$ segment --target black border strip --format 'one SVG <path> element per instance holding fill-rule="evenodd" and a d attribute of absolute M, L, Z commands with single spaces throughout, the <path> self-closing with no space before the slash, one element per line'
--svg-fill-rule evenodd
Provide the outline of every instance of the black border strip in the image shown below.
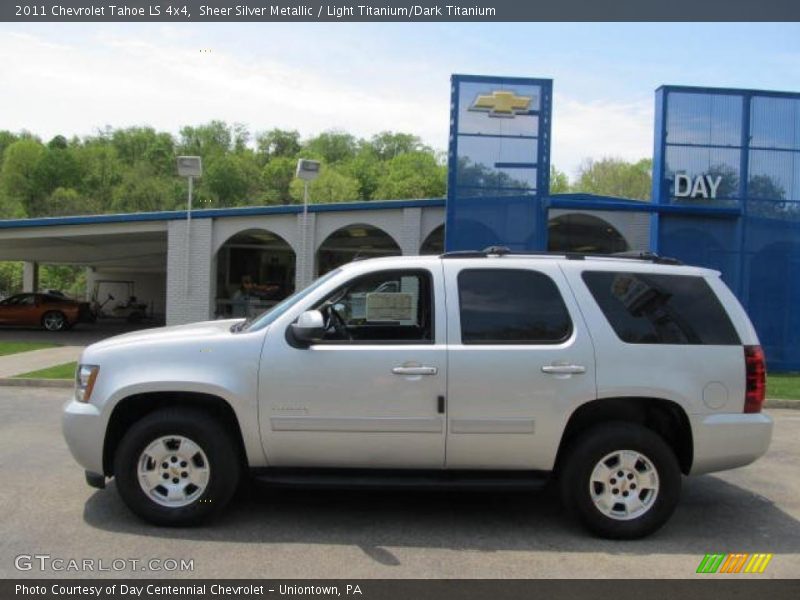
<path fill-rule="evenodd" d="M 260 0 L 22 0 L 4 1 L 0 4 L 0 21 L 19 22 L 320 22 L 473 22 L 544 21 L 689 22 L 800 21 L 800 3 L 795 0 L 640 0 L 465 0 L 434 1 L 430 0 L 359 0 L 353 3 L 313 0 L 296 2 Z M 120 14 L 120 8 L 126 8 L 125 14 Z"/>

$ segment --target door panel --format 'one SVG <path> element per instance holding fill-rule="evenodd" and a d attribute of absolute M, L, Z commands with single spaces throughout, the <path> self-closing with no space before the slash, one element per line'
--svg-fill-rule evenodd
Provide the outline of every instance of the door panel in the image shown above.
<path fill-rule="evenodd" d="M 439 412 L 439 396 L 445 396 L 447 371 L 442 273 L 440 269 L 426 272 L 430 278 L 433 297 L 432 338 L 428 343 L 415 343 L 411 340 L 394 343 L 378 340 L 334 341 L 312 345 L 305 349 L 295 348 L 286 340 L 286 328 L 303 311 L 315 305 L 312 301 L 276 322 L 266 335 L 259 375 L 260 424 L 263 442 L 270 466 L 398 468 L 441 468 L 444 462 L 445 416 Z M 352 329 L 370 337 L 386 337 L 385 324 L 370 329 L 369 310 L 398 310 L 384 290 L 356 294 L 357 307 L 348 306 L 342 312 L 346 323 L 358 323 Z"/>
<path fill-rule="evenodd" d="M 462 343 L 461 302 L 469 302 L 459 295 L 458 274 L 466 269 L 508 269 L 508 261 L 479 263 L 474 260 L 445 260 L 446 291 L 448 314 L 448 422 L 446 461 L 447 468 L 497 468 L 551 470 L 567 417 L 577 405 L 595 397 L 594 351 L 580 313 L 558 265 L 542 265 L 530 270 L 546 276 L 555 283 L 571 322 L 570 329 L 564 331 L 564 339 L 554 343 L 514 343 L 501 339 L 494 339 L 479 327 L 467 327 L 472 338 L 486 337 L 470 343 Z M 491 320 L 502 332 L 509 329 L 513 320 L 511 311 L 493 299 Z M 541 330 L 541 336 L 560 334 L 548 316 L 543 326 L 527 322 L 525 331 Z"/>
<path fill-rule="evenodd" d="M 39 322 L 35 320 L 36 314 L 36 309 L 33 295 L 28 294 L 19 298 L 15 303 L 4 305 L 0 308 L 0 323 L 11 325 L 21 326 L 34 324 L 38 326 Z"/>

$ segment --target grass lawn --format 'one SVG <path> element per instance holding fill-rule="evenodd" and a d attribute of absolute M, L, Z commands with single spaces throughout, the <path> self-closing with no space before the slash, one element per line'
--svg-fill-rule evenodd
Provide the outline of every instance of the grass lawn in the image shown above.
<path fill-rule="evenodd" d="M 18 342 L 0 341 L 0 356 L 14 354 L 34 350 L 57 347 L 59 345 L 55 344 L 42 342 Z"/>
<path fill-rule="evenodd" d="M 767 398 L 800 400 L 800 374 L 783 374 L 779 375 L 768 375 L 767 380 Z"/>
<path fill-rule="evenodd" d="M 14 378 L 35 379 L 73 379 L 75 375 L 76 361 L 63 364 L 14 376 Z"/>

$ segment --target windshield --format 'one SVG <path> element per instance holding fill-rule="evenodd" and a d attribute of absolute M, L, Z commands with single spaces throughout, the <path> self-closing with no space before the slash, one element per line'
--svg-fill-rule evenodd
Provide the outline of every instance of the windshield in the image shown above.
<path fill-rule="evenodd" d="M 342 269 L 336 269 L 313 281 L 313 283 L 291 295 L 270 309 L 251 320 L 246 321 L 236 326 L 234 331 L 255 331 L 264 328 L 272 323 L 289 309 L 295 303 L 308 295 L 319 287 L 324 283 L 339 273 Z"/>

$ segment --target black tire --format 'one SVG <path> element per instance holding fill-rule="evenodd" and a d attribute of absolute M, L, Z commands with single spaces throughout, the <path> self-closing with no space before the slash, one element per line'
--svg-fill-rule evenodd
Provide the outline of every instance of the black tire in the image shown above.
<path fill-rule="evenodd" d="M 59 311 L 47 311 L 42 317 L 41 323 L 43 328 L 49 331 L 63 331 L 67 329 L 68 323 L 65 315 Z"/>
<path fill-rule="evenodd" d="M 211 517 L 223 509 L 235 494 L 241 477 L 242 467 L 237 443 L 227 428 L 219 424 L 207 413 L 199 409 L 183 408 L 166 408 L 152 413 L 135 423 L 125 434 L 119 445 L 114 458 L 114 473 L 117 488 L 124 502 L 137 515 L 147 521 L 161 526 L 182 526 L 196 524 Z M 163 436 L 184 436 L 199 446 L 206 455 L 209 465 L 209 479 L 204 491 L 188 505 L 177 507 L 163 506 L 151 498 L 140 486 L 137 473 L 138 463 L 145 449 L 154 441 Z"/>
<path fill-rule="evenodd" d="M 610 422 L 596 426 L 583 434 L 570 445 L 559 472 L 562 500 L 588 530 L 601 537 L 613 539 L 634 539 L 646 536 L 659 529 L 673 513 L 680 497 L 681 481 L 681 472 L 675 453 L 660 436 L 651 430 L 639 425 L 623 422 Z M 658 490 L 649 508 L 640 516 L 624 520 L 604 514 L 594 503 L 590 489 L 592 472 L 601 460 L 608 455 L 621 450 L 630 450 L 640 453 L 650 461 L 658 476 Z M 629 490 L 625 495 L 647 492 Z M 603 485 L 599 485 L 595 490 L 604 490 Z"/>

